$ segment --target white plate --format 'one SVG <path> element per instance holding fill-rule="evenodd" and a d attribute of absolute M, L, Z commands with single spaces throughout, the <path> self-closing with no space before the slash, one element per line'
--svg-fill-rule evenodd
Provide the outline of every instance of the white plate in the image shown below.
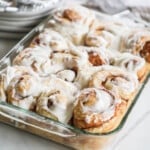
<path fill-rule="evenodd" d="M 9 25 L 10 23 L 10 26 L 12 22 L 12 24 L 17 24 L 19 27 L 19 23 L 21 27 L 21 23 L 22 25 L 25 24 L 23 25 L 28 26 L 29 23 L 29 25 L 32 24 L 37 24 L 41 22 L 42 20 L 46 18 L 46 17 L 38 19 L 33 20 L 35 19 L 29 20 L 21 20 L 17 21 L 19 20 L 15 20 L 11 19 L 13 20 L 1 19 L 1 16 L 0 19 L 1 22 L 5 22 L 6 24 L 4 25 L 7 25 L 7 21 Z M 17 22 L 18 23 L 16 23 L 16 22 Z"/>
<path fill-rule="evenodd" d="M 20 17 L 16 16 L 2 16 L 0 13 L 0 21 L 1 19 L 4 20 L 8 20 L 19 21 L 32 20 L 44 18 L 44 17 L 49 15 L 50 13 L 50 11 L 34 16 L 32 16 L 32 15 L 27 17 L 21 16 Z"/>
<path fill-rule="evenodd" d="M 28 9 L 26 11 L 22 11 L 20 10 L 16 12 L 0 12 L 0 16 L 10 17 L 8 16 L 15 17 L 29 17 L 34 16 L 35 17 L 46 12 L 48 12 L 54 8 L 57 4 L 57 3 L 61 1 L 62 0 L 51 0 L 51 2 L 49 1 L 51 3 L 47 4 L 50 5 L 45 7 L 46 8 L 40 8 L 36 10 L 32 11 L 34 10 Z"/>

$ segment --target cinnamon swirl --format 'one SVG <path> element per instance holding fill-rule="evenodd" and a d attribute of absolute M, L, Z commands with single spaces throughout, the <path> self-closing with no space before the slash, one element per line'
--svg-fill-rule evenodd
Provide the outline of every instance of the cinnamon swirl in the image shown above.
<path fill-rule="evenodd" d="M 41 76 L 47 76 L 51 74 L 56 73 L 62 70 L 66 69 L 70 69 L 77 70 L 78 66 L 78 56 L 75 56 L 69 53 L 58 53 L 60 52 L 54 53 L 50 53 L 49 51 L 41 49 L 43 48 L 41 47 L 36 47 L 32 48 L 27 48 L 19 53 L 14 59 L 13 61 L 13 65 L 25 66 L 30 67 Z"/>
<path fill-rule="evenodd" d="M 124 25 L 117 22 L 108 21 L 102 20 L 101 21 L 95 20 L 91 26 L 88 33 L 86 34 L 85 39 L 85 45 L 89 46 L 100 47 L 102 46 L 106 48 L 114 49 L 114 50 L 119 48 L 120 44 L 121 37 L 124 32 L 128 31 L 128 30 L 127 26 Z"/>
<path fill-rule="evenodd" d="M 40 90 L 42 89 L 38 89 L 39 87 L 39 81 L 34 77 L 30 75 L 22 75 L 21 77 L 17 77 L 13 78 L 9 84 L 8 88 L 7 89 L 8 102 L 12 104 L 20 107 L 26 109 L 30 110 L 34 110 L 35 109 L 36 101 L 36 97 L 40 94 Z"/>
<path fill-rule="evenodd" d="M 97 88 L 87 88 L 83 90 L 82 90 L 77 98 L 77 103 L 74 108 L 73 115 L 73 120 L 74 126 L 85 130 L 94 133 L 99 133 L 97 132 L 103 133 L 108 132 L 114 129 L 119 122 L 122 115 L 126 108 L 126 102 L 121 100 L 117 95 L 112 92 L 107 90 L 108 89 L 101 88 L 95 89 Z M 109 123 L 109 127 L 108 125 Z"/>
<path fill-rule="evenodd" d="M 44 31 L 34 38 L 30 45 L 31 47 L 40 46 L 44 48 L 44 47 L 48 48 L 53 51 L 56 52 L 67 51 L 68 47 L 68 43 L 67 42 L 62 35 L 55 31 L 51 29 L 44 29 Z"/>
<path fill-rule="evenodd" d="M 140 55 L 142 57 L 149 63 L 150 63 L 150 32 L 138 30 L 136 30 L 131 32 L 127 35 L 128 36 L 123 37 L 121 44 L 121 46 L 120 51 L 123 52 L 128 52 L 132 53 L 136 55 Z"/>
<path fill-rule="evenodd" d="M 65 37 L 66 37 L 76 45 L 80 45 L 80 44 L 84 43 L 84 37 L 87 32 L 88 32 L 90 24 L 91 24 L 94 18 L 94 14 L 90 11 L 87 9 L 80 6 L 71 6 L 69 7 L 63 8 L 59 10 L 56 10 L 53 15 L 52 19 L 50 19 L 48 23 L 48 27 L 49 27 L 59 32 Z"/>
<path fill-rule="evenodd" d="M 103 46 L 108 48 L 109 47 L 111 46 L 111 42 L 113 42 L 114 36 L 113 34 L 105 29 L 105 26 L 100 24 L 99 26 L 95 26 L 89 30 L 89 31 L 85 37 L 85 45 L 94 47 L 99 47 Z"/>
<path fill-rule="evenodd" d="M 38 73 L 42 76 L 46 76 L 47 75 L 51 72 L 51 67 L 50 69 L 51 64 L 50 57 L 50 51 L 47 50 L 42 48 L 42 47 L 37 46 L 33 48 L 27 48 L 22 51 L 15 57 L 13 61 L 13 65 L 26 66 L 31 67 L 34 71 Z"/>
<path fill-rule="evenodd" d="M 35 108 L 36 98 L 40 93 L 41 91 L 40 80 L 39 76 L 35 73 L 29 68 L 20 66 L 13 66 L 15 67 L 10 67 L 6 68 L 1 76 L 3 80 L 1 80 L 0 87 L 2 87 L 4 88 L 0 90 L 4 92 L 1 94 L 1 96 L 3 101 L 7 101 L 12 104 L 20 107 L 26 109 L 32 110 Z"/>
<path fill-rule="evenodd" d="M 147 69 L 146 71 L 146 64 L 144 59 L 138 56 L 133 55 L 129 53 L 122 53 L 124 54 L 120 54 L 116 56 L 116 57 L 111 60 L 111 64 L 115 66 L 117 66 L 124 69 L 124 70 L 128 71 L 132 73 L 135 73 L 138 77 L 139 81 L 143 81 L 141 80 L 145 77 Z"/>
<path fill-rule="evenodd" d="M 7 67 L 1 71 L 0 76 L 0 100 L 5 101 L 7 100 L 7 96 L 6 92 L 9 85 L 12 79 L 17 76 L 22 76 L 24 74 L 29 74 L 29 72 L 33 73 L 33 71 L 29 68 L 28 68 L 21 66 L 15 66 L 11 67 L 9 66 Z"/>
<path fill-rule="evenodd" d="M 127 72 L 121 69 L 114 67 L 106 66 L 108 67 L 102 67 L 104 68 L 100 71 L 99 71 L 92 76 L 90 81 L 89 82 L 89 86 L 91 87 L 95 87 L 100 88 L 98 87 L 103 87 L 109 90 L 114 91 L 119 94 L 120 97 L 125 100 L 129 100 L 133 98 L 134 97 L 136 92 L 138 89 L 139 83 L 137 77 L 133 74 Z"/>
<path fill-rule="evenodd" d="M 59 78 L 57 76 L 53 75 L 43 79 L 42 82 L 43 91 L 39 98 L 38 97 L 37 103 L 36 112 L 43 116 L 57 120 L 64 123 L 69 123 L 67 122 L 71 119 L 73 106 L 73 102 L 75 101 L 74 96 L 77 94 L 78 90 L 76 86 L 72 83 Z"/>
<path fill-rule="evenodd" d="M 42 93 L 39 97 L 37 101 L 37 103 L 36 112 L 41 115 L 64 123 L 68 123 L 71 118 L 72 114 L 72 104 L 68 98 L 60 91 L 58 90 L 53 90 L 55 91 L 51 91 L 47 93 Z"/>

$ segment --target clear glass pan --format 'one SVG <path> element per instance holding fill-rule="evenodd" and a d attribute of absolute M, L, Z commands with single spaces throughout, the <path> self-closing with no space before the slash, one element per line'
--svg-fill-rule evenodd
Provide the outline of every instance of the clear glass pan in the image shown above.
<path fill-rule="evenodd" d="M 114 137 L 118 131 L 122 128 L 126 121 L 134 105 L 137 101 L 140 94 L 149 76 L 149 73 L 146 78 L 138 92 L 138 93 L 130 105 L 122 119 L 121 122 L 118 127 L 114 130 L 110 132 L 103 134 L 99 134 L 89 133 L 69 125 L 63 124 L 54 120 L 43 117 L 33 112 L 29 111 L 23 109 L 9 104 L 5 102 L 0 101 L 0 121 L 18 128 L 49 139 L 76 149 L 88 150 L 88 149 L 92 150 L 101 149 L 106 146 L 109 141 L 111 141 L 113 135 Z M 24 47 L 27 47 L 29 43 L 37 34 L 43 30 L 47 20 L 43 22 L 35 28 L 28 34 L 15 46 L 10 50 L 8 54 L 1 59 L 0 64 L 0 70 L 10 65 L 12 60 L 20 51 L 24 49 Z M 98 14 L 101 18 L 104 14 Z"/>

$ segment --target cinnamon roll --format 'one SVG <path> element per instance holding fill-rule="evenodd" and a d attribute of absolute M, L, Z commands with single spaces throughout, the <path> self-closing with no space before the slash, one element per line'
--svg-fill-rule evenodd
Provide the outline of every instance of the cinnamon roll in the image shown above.
<path fill-rule="evenodd" d="M 89 84 L 89 80 L 90 80 L 92 75 L 101 70 L 102 70 L 102 66 L 94 66 L 90 67 L 86 66 L 86 67 L 79 69 L 79 70 L 75 79 L 75 83 L 77 84 L 79 89 L 87 88 Z"/>
<path fill-rule="evenodd" d="M 7 100 L 7 96 L 6 91 L 8 87 L 10 82 L 14 77 L 18 76 L 22 76 L 24 74 L 28 74 L 28 72 L 34 72 L 29 68 L 21 66 L 14 66 L 12 67 L 8 66 L 8 67 L 2 70 L 0 74 L 0 100 L 5 101 Z"/>
<path fill-rule="evenodd" d="M 128 52 L 132 53 L 136 55 L 140 55 L 142 57 L 149 63 L 150 63 L 150 32 L 143 31 L 139 30 L 136 30 L 131 32 L 126 36 L 124 38 L 123 36 L 120 48 L 121 53 L 122 52 Z"/>
<path fill-rule="evenodd" d="M 93 133 L 103 133 L 111 131 L 116 128 L 119 124 L 121 120 L 123 114 L 126 108 L 126 102 L 121 100 L 117 95 L 110 91 L 106 89 L 102 88 L 97 88 L 99 89 L 93 88 L 86 88 L 79 93 L 79 95 L 76 100 L 77 101 L 73 111 L 73 125 L 77 127 Z"/>
<path fill-rule="evenodd" d="M 0 87 L 2 87 L 4 88 L 0 90 L 1 92 L 1 97 L 3 97 L 2 101 L 7 101 L 12 104 L 23 108 L 26 109 L 33 110 L 35 106 L 36 101 L 36 97 L 40 94 L 41 87 L 40 84 L 40 80 L 39 76 L 35 73 L 29 68 L 20 66 L 12 66 L 14 67 L 9 67 L 4 70 L 0 77 L 1 77 Z"/>
<path fill-rule="evenodd" d="M 78 58 L 78 57 L 73 55 L 69 53 L 50 53 L 50 52 L 39 47 L 38 47 L 31 48 L 27 48 L 19 53 L 19 55 L 18 55 L 14 58 L 13 63 L 14 65 L 25 66 L 31 67 L 31 68 L 41 76 L 47 76 L 53 73 L 57 73 L 59 71 L 66 69 L 70 69 L 77 70 L 78 66 L 77 64 Z"/>
<path fill-rule="evenodd" d="M 70 102 L 73 102 L 74 101 L 74 97 L 75 95 L 78 91 L 77 86 L 71 82 L 69 82 L 57 77 L 56 75 L 51 75 L 47 77 L 45 77 L 42 81 L 43 91 L 47 93 L 49 93 L 51 91 L 60 91 L 60 93 L 61 93 L 67 97 L 68 100 L 69 98 Z"/>
<path fill-rule="evenodd" d="M 94 14 L 90 11 L 87 9 L 80 6 L 68 6 L 68 7 L 60 9 L 55 11 L 52 18 L 50 19 L 48 23 L 48 27 L 49 27 L 59 32 L 65 37 L 71 41 L 76 45 L 78 45 L 84 43 L 84 37 L 87 32 L 88 32 L 90 24 L 91 24 L 94 18 Z"/>
<path fill-rule="evenodd" d="M 109 90 L 114 91 L 123 99 L 128 101 L 128 100 L 132 99 L 135 95 L 138 89 L 139 83 L 136 75 L 129 73 L 121 69 L 114 67 L 106 66 L 100 71 L 99 71 L 92 76 L 90 81 L 89 82 L 89 86 L 91 87 L 95 87 L 100 88 L 98 87 L 103 87 Z"/>
<path fill-rule="evenodd" d="M 108 48 L 109 47 L 111 46 L 111 42 L 113 42 L 114 36 L 113 34 L 105 29 L 105 26 L 101 25 L 95 27 L 92 29 L 90 29 L 85 38 L 85 45 L 95 47 L 99 47 L 103 46 Z"/>
<path fill-rule="evenodd" d="M 146 74 L 146 64 L 144 59 L 138 56 L 133 55 L 129 53 L 125 53 L 118 55 L 114 58 L 111 60 L 111 64 L 115 66 L 117 66 L 124 69 L 124 70 L 128 71 L 132 73 L 135 73 L 138 77 L 139 81 L 143 81 L 142 80 Z"/>
<path fill-rule="evenodd" d="M 46 76 L 47 75 L 51 72 L 51 67 L 50 69 L 51 64 L 50 57 L 50 53 L 49 51 L 44 49 L 40 47 L 35 47 L 33 48 L 27 48 L 22 51 L 15 57 L 13 61 L 13 65 L 26 66 L 30 67 L 36 72 L 42 76 Z"/>
<path fill-rule="evenodd" d="M 72 104 L 68 98 L 60 91 L 58 90 L 53 90 L 55 91 L 51 91 L 47 93 L 42 93 L 39 97 L 37 101 L 37 103 L 36 112 L 41 115 L 55 120 L 59 121 L 63 123 L 68 123 L 71 118 L 72 112 Z"/>
<path fill-rule="evenodd" d="M 65 70 L 67 69 L 72 70 L 76 73 L 78 69 L 79 65 L 79 60 L 78 56 L 73 55 L 70 53 L 55 53 L 51 54 L 50 58 L 52 63 L 51 72 L 54 73 L 58 73 L 60 71 Z"/>
<path fill-rule="evenodd" d="M 39 98 L 38 97 L 37 103 L 36 112 L 43 116 L 57 120 L 64 123 L 69 123 L 67 122 L 71 119 L 73 108 L 73 103 L 75 100 L 75 96 L 78 91 L 77 87 L 72 83 L 70 82 L 65 81 L 62 79 L 61 79 L 54 75 L 51 76 L 46 78 L 42 80 L 43 91 Z"/>
<path fill-rule="evenodd" d="M 51 48 L 49 49 L 55 52 L 58 51 L 56 52 L 66 51 L 68 48 L 68 44 L 66 40 L 65 40 L 63 36 L 57 32 L 51 29 L 44 29 L 44 31 L 34 38 L 30 45 L 31 47 L 38 46 Z"/>
<path fill-rule="evenodd" d="M 128 28 L 122 24 L 120 24 L 116 22 L 104 21 L 105 20 L 97 21 L 98 20 L 94 21 L 85 37 L 85 42 L 84 44 L 91 47 L 92 46 L 96 47 L 100 47 L 102 46 L 106 48 L 114 49 L 119 49 L 121 37 L 124 32 L 128 31 Z"/>
<path fill-rule="evenodd" d="M 36 99 L 38 95 L 39 97 L 40 91 L 42 89 L 38 89 L 40 88 L 38 83 L 39 83 L 38 79 L 34 78 L 36 77 L 31 75 L 27 74 L 29 75 L 21 75 L 23 76 L 13 78 L 10 83 L 7 89 L 8 102 L 19 107 L 30 110 L 34 110 L 35 109 Z"/>

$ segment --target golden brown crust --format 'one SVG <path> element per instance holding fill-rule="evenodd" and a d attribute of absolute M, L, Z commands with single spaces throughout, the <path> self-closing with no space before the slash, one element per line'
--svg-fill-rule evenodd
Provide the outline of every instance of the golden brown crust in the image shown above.
<path fill-rule="evenodd" d="M 127 107 L 127 102 L 122 100 L 116 104 L 115 105 L 117 96 L 115 95 L 111 92 L 105 89 L 98 89 L 95 91 L 91 88 L 92 89 L 87 89 L 87 91 L 83 92 L 77 99 L 77 104 L 74 109 L 73 118 L 73 122 L 76 127 L 80 128 L 93 133 L 104 133 L 109 132 L 116 128 L 119 124 L 119 122 L 121 118 Z M 93 108 L 96 105 L 98 105 L 98 101 L 104 101 L 105 104 L 105 99 L 98 99 L 96 91 L 98 90 L 103 91 L 101 94 L 105 94 L 106 91 L 109 96 L 111 96 L 112 101 L 110 107 L 105 110 L 101 111 L 101 106 L 100 106 L 97 111 L 97 107 L 95 111 Z M 111 111 L 112 107 L 114 107 L 112 112 Z M 109 111 L 109 113 L 111 112 L 112 114 L 108 114 Z M 103 97 L 102 95 L 100 98 Z"/>
<path fill-rule="evenodd" d="M 125 100 L 129 100 L 132 96 L 133 95 L 134 95 L 138 88 L 138 81 L 136 77 L 137 76 L 133 76 L 125 71 L 118 68 L 113 68 L 115 67 L 107 68 L 107 67 L 103 70 L 99 71 L 92 76 L 89 82 L 89 87 L 95 87 L 100 88 L 98 87 L 103 87 L 109 90 L 117 92 L 121 98 Z"/>
<path fill-rule="evenodd" d="M 81 19 L 82 18 L 79 13 L 74 10 L 70 9 L 65 9 L 67 10 L 64 10 L 63 14 L 64 15 L 62 16 L 70 21 L 76 21 Z"/>
<path fill-rule="evenodd" d="M 137 73 L 138 78 L 139 82 L 143 83 L 141 82 L 143 82 L 143 77 L 144 79 L 147 75 L 147 68 L 146 63 Z"/>
<path fill-rule="evenodd" d="M 112 131 L 117 128 L 121 121 L 122 121 L 123 117 L 127 110 L 127 103 L 126 101 L 122 101 L 122 103 L 117 106 L 115 111 L 115 115 L 109 120 L 105 122 L 100 126 L 99 127 L 91 128 L 86 129 L 86 131 L 93 133 L 107 133 Z"/>
<path fill-rule="evenodd" d="M 73 121 L 75 126 L 82 129 L 87 129 L 87 128 L 100 126 L 100 125 L 104 123 L 101 120 L 101 116 L 100 114 L 96 114 L 92 115 L 93 116 L 89 119 L 91 119 L 89 123 L 85 121 L 86 117 L 87 116 L 89 115 L 90 116 L 92 112 L 84 113 L 82 109 L 82 107 L 80 101 L 82 102 L 82 100 L 85 100 L 83 99 L 88 98 L 87 101 L 83 102 L 83 107 L 86 106 L 91 106 L 95 104 L 96 102 L 96 95 L 95 91 L 90 91 L 92 92 L 85 94 L 87 95 L 82 95 L 78 98 L 77 102 L 78 100 L 78 104 L 75 106 L 74 111 Z M 98 118 L 96 122 L 95 123 L 96 118 Z"/>

